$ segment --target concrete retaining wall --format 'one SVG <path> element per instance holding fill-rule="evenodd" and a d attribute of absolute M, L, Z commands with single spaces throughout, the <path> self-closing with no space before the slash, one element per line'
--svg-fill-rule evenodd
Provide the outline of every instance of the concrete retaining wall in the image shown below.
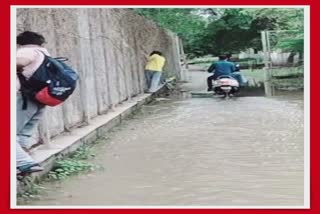
<path fill-rule="evenodd" d="M 79 72 L 80 76 L 79 85 L 70 99 L 59 107 L 48 108 L 44 119 L 35 138 L 35 143 L 39 138 L 39 133 L 45 141 L 72 128 L 89 123 L 91 119 L 99 115 L 106 113 L 117 105 L 143 92 L 145 88 L 144 75 L 144 66 L 146 62 L 146 56 L 153 50 L 159 50 L 163 52 L 167 60 L 165 71 L 165 76 L 175 76 L 179 78 L 180 70 L 179 60 L 180 60 L 178 41 L 177 36 L 159 27 L 154 23 L 128 9 L 92 8 L 88 9 L 72 8 L 35 8 L 31 9 L 21 8 L 17 10 L 17 33 L 27 30 L 35 31 L 45 35 L 47 42 L 46 46 L 52 56 L 63 56 L 69 58 L 69 64 Z"/>

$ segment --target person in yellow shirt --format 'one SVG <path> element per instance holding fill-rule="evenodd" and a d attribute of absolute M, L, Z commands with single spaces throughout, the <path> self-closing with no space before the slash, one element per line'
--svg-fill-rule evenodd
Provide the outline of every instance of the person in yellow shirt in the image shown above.
<path fill-rule="evenodd" d="M 155 92 L 158 88 L 160 82 L 161 76 L 165 62 L 165 59 L 160 51 L 153 51 L 148 58 L 148 60 L 145 69 L 145 76 L 147 84 L 148 90 L 147 92 L 151 93 Z"/>

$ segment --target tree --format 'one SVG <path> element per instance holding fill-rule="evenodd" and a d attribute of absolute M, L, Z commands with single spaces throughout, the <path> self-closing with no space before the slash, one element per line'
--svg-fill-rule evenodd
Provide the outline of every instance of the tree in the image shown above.
<path fill-rule="evenodd" d="M 183 39 L 185 51 L 193 56 L 200 56 L 208 54 L 218 54 L 224 52 L 238 52 L 247 48 L 262 49 L 261 45 L 260 32 L 264 30 L 293 30 L 289 36 L 280 36 L 276 41 L 275 46 L 287 50 L 301 52 L 303 51 L 303 18 L 304 16 L 303 9 L 289 8 L 229 8 L 225 9 L 207 8 L 140 8 L 134 10 L 159 24 L 159 25 L 176 33 Z"/>
<path fill-rule="evenodd" d="M 204 43 L 208 44 L 208 53 L 217 54 L 223 52 L 237 52 L 248 48 L 261 49 L 260 32 L 264 30 L 293 30 L 290 35 L 296 35 L 293 37 L 279 37 L 277 44 L 277 47 L 289 50 L 297 50 L 302 51 L 301 47 L 303 47 L 303 10 L 301 9 L 263 8 L 265 9 L 240 8 L 242 9 L 226 9 L 223 15 L 220 19 L 209 24 L 207 28 L 208 32 L 203 39 Z M 297 33 L 294 33 L 295 29 Z"/>
<path fill-rule="evenodd" d="M 184 44 L 184 48 L 187 53 L 192 53 L 196 55 L 203 55 L 204 53 L 202 47 L 200 47 L 202 42 L 199 38 L 206 32 L 206 27 L 208 23 L 208 18 L 207 20 L 206 15 L 211 17 L 214 16 L 214 9 L 210 10 L 194 9 L 190 8 L 136 8 L 135 11 L 144 16 L 156 22 L 161 26 L 174 32 L 183 40 Z"/>
<path fill-rule="evenodd" d="M 250 13 L 254 16 L 252 17 L 256 19 L 268 17 L 274 20 L 274 25 L 272 30 L 279 30 L 278 32 L 274 33 L 276 37 L 275 47 L 280 48 L 286 51 L 298 52 L 302 55 L 303 54 L 304 38 L 304 9 L 282 8 L 273 8 L 269 9 L 265 8 L 260 10 L 250 11 Z"/>

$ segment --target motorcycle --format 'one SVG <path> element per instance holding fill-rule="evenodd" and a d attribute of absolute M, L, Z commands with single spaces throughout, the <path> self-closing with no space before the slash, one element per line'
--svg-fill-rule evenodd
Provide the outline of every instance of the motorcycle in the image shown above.
<path fill-rule="evenodd" d="M 232 76 L 226 75 L 221 75 L 223 76 L 219 76 L 213 83 L 213 90 L 215 94 L 219 95 L 223 95 L 224 98 L 229 97 L 231 97 L 238 93 L 239 91 L 240 86 L 238 81 L 234 78 Z"/>

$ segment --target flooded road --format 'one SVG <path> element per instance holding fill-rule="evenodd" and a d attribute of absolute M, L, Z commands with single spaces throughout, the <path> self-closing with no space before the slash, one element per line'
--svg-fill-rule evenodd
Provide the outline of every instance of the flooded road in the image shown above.
<path fill-rule="evenodd" d="M 193 206 L 197 205 L 220 206 L 282 206 L 303 206 L 304 192 L 304 176 L 303 99 L 302 95 L 292 96 L 287 95 L 273 98 L 259 97 L 242 97 L 226 100 L 215 98 L 176 98 L 172 97 L 143 107 L 140 112 L 113 131 L 107 134 L 108 138 L 105 143 L 96 145 L 94 149 L 96 156 L 93 163 L 103 166 L 104 170 L 97 171 L 75 176 L 61 182 L 48 183 L 44 185 L 46 189 L 41 196 L 41 200 L 36 200 L 27 205 L 99 205 L 103 206 L 132 205 L 161 205 Z M 186 90 L 195 89 L 203 90 L 203 85 L 196 81 L 205 74 L 193 74 L 192 83 L 183 86 Z"/>

